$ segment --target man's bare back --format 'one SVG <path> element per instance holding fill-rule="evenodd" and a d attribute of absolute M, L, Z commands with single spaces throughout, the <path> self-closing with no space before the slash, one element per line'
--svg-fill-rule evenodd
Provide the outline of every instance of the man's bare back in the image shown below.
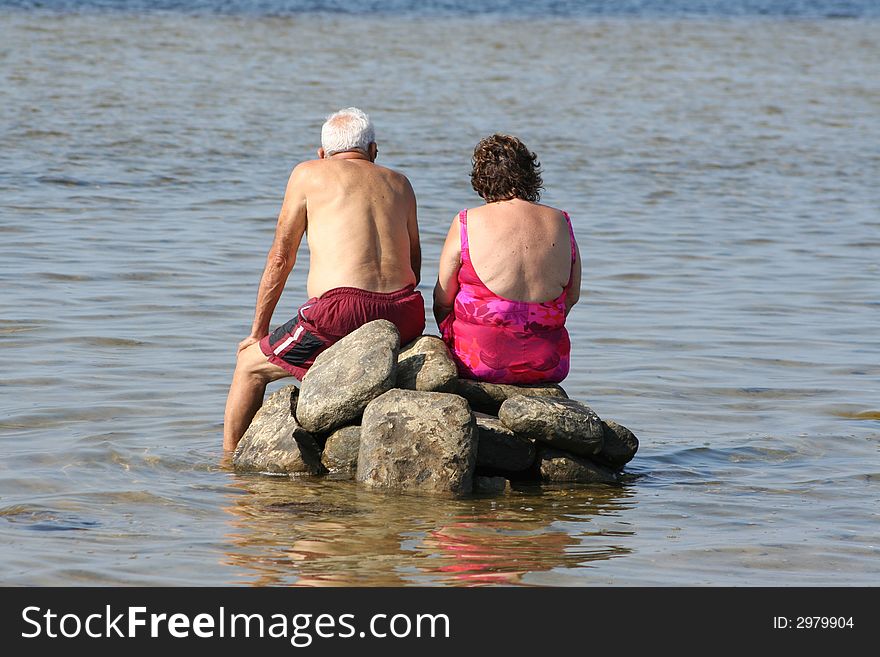
<path fill-rule="evenodd" d="M 401 174 L 374 163 L 376 147 L 373 143 L 372 152 L 365 154 L 358 151 L 342 152 L 325 158 L 323 148 L 318 151 L 320 159 L 304 162 L 295 167 L 289 179 L 273 242 L 260 286 L 250 340 L 266 335 L 272 315 L 295 260 L 303 235 L 307 234 L 310 256 L 307 292 L 310 297 L 318 297 L 333 288 L 352 287 L 377 292 L 387 292 L 418 284 L 421 258 L 414 193 L 408 180 Z"/>
<path fill-rule="evenodd" d="M 374 163 L 378 151 L 369 117 L 354 107 L 331 115 L 322 129 L 322 146 L 318 151 L 318 159 L 298 164 L 291 173 L 259 288 L 251 334 L 239 343 L 237 364 L 226 405 L 224 421 L 224 449 L 234 449 L 260 407 L 267 383 L 291 375 L 301 380 L 319 353 L 366 322 L 381 318 L 396 324 L 403 344 L 421 335 L 425 324 L 423 299 L 417 290 L 421 261 L 415 196 L 406 176 Z M 269 334 L 269 325 L 296 259 L 303 236 L 307 236 L 310 258 L 307 291 L 310 299 L 286 322 Z"/>
<path fill-rule="evenodd" d="M 309 296 L 316 297 L 335 287 L 348 286 L 379 292 L 390 292 L 418 282 L 420 252 L 416 216 L 416 201 L 411 185 L 405 176 L 369 161 L 357 153 L 341 153 L 330 158 L 301 163 L 294 172 L 296 200 L 305 204 L 307 214 L 306 231 L 311 258 L 307 287 Z"/>

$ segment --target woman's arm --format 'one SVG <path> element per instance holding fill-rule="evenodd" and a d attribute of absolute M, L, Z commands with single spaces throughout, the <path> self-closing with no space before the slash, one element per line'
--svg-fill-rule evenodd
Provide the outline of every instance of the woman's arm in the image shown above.
<path fill-rule="evenodd" d="M 565 301 L 565 314 L 568 315 L 571 309 L 579 300 L 581 291 L 582 273 L 582 263 L 579 249 L 575 241 L 575 261 L 572 268 L 571 282 L 567 291 Z"/>
<path fill-rule="evenodd" d="M 460 228 L 458 216 L 456 214 L 448 233 L 440 257 L 438 279 L 434 289 L 433 300 L 433 313 L 438 326 L 449 314 L 452 310 L 455 298 L 458 292 L 458 273 L 461 266 L 461 255 Z"/>

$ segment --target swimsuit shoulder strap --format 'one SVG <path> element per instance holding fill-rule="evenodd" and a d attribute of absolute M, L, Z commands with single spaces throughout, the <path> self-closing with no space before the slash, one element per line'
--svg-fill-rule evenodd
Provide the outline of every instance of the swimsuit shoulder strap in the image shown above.
<path fill-rule="evenodd" d="M 463 255 L 467 252 L 469 253 L 469 244 L 467 228 L 467 209 L 465 209 L 460 211 L 459 215 L 460 231 L 460 248 Z"/>
<path fill-rule="evenodd" d="M 571 221 L 569 214 L 565 211 L 562 211 L 566 221 L 568 229 L 570 241 L 570 246 L 571 262 L 569 280 L 565 287 L 566 292 L 572 284 L 574 267 L 576 260 L 576 244 Z"/>
<path fill-rule="evenodd" d="M 571 262 L 573 266 L 576 260 L 576 250 L 575 239 L 572 225 L 571 220 L 569 215 L 566 211 L 562 211 L 566 221 L 568 229 L 570 240 L 570 246 Z"/>

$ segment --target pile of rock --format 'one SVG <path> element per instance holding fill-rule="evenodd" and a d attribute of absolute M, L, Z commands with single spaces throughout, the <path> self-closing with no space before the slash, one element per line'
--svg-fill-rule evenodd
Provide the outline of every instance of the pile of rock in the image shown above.
<path fill-rule="evenodd" d="M 628 429 L 612 421 L 602 421 L 590 407 L 569 398 L 559 385 L 519 386 L 484 383 L 460 379 L 443 341 L 434 336 L 423 336 L 400 350 L 398 330 L 389 322 L 380 320 L 368 323 L 320 354 L 299 387 L 290 385 L 269 396 L 239 444 L 232 461 L 237 469 L 273 473 L 320 475 L 345 472 L 370 487 L 458 494 L 503 490 L 509 479 L 557 482 L 617 483 L 620 469 L 635 456 L 639 442 Z"/>

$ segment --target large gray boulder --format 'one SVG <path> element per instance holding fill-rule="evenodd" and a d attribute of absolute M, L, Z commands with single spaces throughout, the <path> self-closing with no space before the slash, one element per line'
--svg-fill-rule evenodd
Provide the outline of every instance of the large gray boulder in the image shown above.
<path fill-rule="evenodd" d="M 296 414 L 297 419 L 306 430 L 316 434 L 324 433 L 356 421 L 371 401 L 394 386 L 396 376 L 399 335 L 397 328 L 390 321 L 377 320 L 368 323 L 346 336 L 319 355 L 303 379 Z"/>
<path fill-rule="evenodd" d="M 457 369 L 443 340 L 435 336 L 422 336 L 401 349 L 399 354 L 396 387 L 406 389 L 421 391 L 452 392 L 456 389 Z"/>
<path fill-rule="evenodd" d="M 347 426 L 336 430 L 327 438 L 322 455 L 322 463 L 332 473 L 352 473 L 356 471 L 361 432 L 360 426 Z"/>
<path fill-rule="evenodd" d="M 606 420 L 602 422 L 604 426 L 602 449 L 595 458 L 599 461 L 616 468 L 620 468 L 633 459 L 639 447 L 639 442 L 636 436 L 626 427 L 611 420 Z"/>
<path fill-rule="evenodd" d="M 521 395 L 560 398 L 569 398 L 561 386 L 553 384 L 516 385 L 491 383 L 462 379 L 457 379 L 455 392 L 466 399 L 473 410 L 497 416 L 502 403 L 512 397 Z"/>
<path fill-rule="evenodd" d="M 528 469 L 534 462 L 536 453 L 534 444 L 528 439 L 518 436 L 512 431 L 503 425 L 499 419 L 483 415 L 477 415 L 476 420 L 478 435 L 477 467 L 494 471 L 519 472 Z"/>
<path fill-rule="evenodd" d="M 584 404 L 575 400 L 532 396 L 518 396 L 505 400 L 499 411 L 499 418 L 504 425 L 518 435 L 541 441 L 559 449 L 565 450 L 581 456 L 594 456 L 602 449 L 604 436 L 604 426 L 594 411 Z"/>
<path fill-rule="evenodd" d="M 593 483 L 614 484 L 619 482 L 619 476 L 612 470 L 604 467 L 586 458 L 549 447 L 541 447 L 538 451 L 538 462 L 541 480 L 546 482 L 563 483 Z"/>
<path fill-rule="evenodd" d="M 323 474 L 327 471 L 321 462 L 321 450 L 315 438 L 297 423 L 294 413 L 297 403 L 297 386 L 290 385 L 271 394 L 257 413 L 233 454 L 233 465 L 237 470 L 276 473 L 296 473 Z"/>
<path fill-rule="evenodd" d="M 369 487 L 460 495 L 471 493 L 477 446 L 477 437 L 474 417 L 464 399 L 452 394 L 394 389 L 377 398 L 369 404 L 363 416 L 356 479 Z"/>

